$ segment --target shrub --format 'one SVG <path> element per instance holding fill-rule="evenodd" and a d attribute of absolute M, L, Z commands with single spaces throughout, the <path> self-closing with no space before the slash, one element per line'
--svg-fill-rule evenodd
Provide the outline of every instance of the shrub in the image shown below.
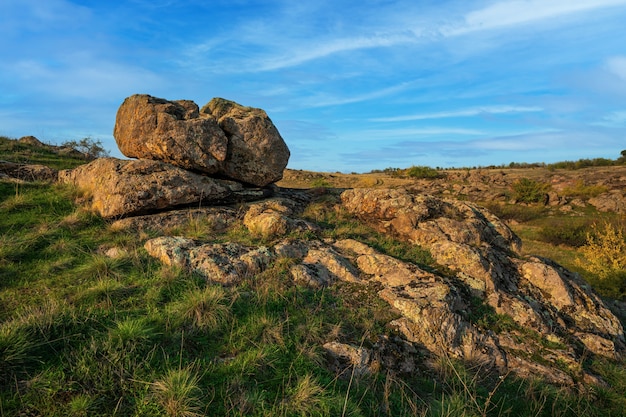
<path fill-rule="evenodd" d="M 544 207 L 527 207 L 511 204 L 500 204 L 496 202 L 490 202 L 483 205 L 487 209 L 499 218 L 506 221 L 509 220 L 514 220 L 523 223 L 539 219 L 544 217 L 547 209 Z"/>
<path fill-rule="evenodd" d="M 109 152 L 104 149 L 100 140 L 94 140 L 90 137 L 86 137 L 78 141 L 66 141 L 60 146 L 72 148 L 84 154 L 87 159 L 94 159 L 108 156 Z"/>
<path fill-rule="evenodd" d="M 573 186 L 565 188 L 563 191 L 563 195 L 570 197 L 576 197 L 584 199 L 592 198 L 597 196 L 608 191 L 608 187 L 601 185 L 585 185 L 584 181 L 580 178 Z"/>
<path fill-rule="evenodd" d="M 545 196 L 550 189 L 550 185 L 546 183 L 526 178 L 521 178 L 512 184 L 513 196 L 516 201 L 526 203 L 535 203 L 544 201 Z"/>
<path fill-rule="evenodd" d="M 614 274 L 623 272 L 626 267 L 626 240 L 623 233 L 623 227 L 618 227 L 610 223 L 605 222 L 600 230 L 597 225 L 592 226 L 593 232 L 587 235 L 587 244 L 580 249 L 585 261 L 578 259 L 577 264 L 592 273 L 596 275 L 601 279 L 605 279 Z"/>
<path fill-rule="evenodd" d="M 431 179 L 440 178 L 441 174 L 436 170 L 432 168 L 425 166 L 412 166 L 406 170 L 406 176 L 411 178 L 426 179 Z"/>
<path fill-rule="evenodd" d="M 541 241 L 555 245 L 565 245 L 576 248 L 584 246 L 587 242 L 587 237 L 589 226 L 586 222 L 575 221 L 574 219 L 568 218 L 563 220 L 554 219 L 549 225 L 546 225 L 541 228 L 538 233 Z"/>

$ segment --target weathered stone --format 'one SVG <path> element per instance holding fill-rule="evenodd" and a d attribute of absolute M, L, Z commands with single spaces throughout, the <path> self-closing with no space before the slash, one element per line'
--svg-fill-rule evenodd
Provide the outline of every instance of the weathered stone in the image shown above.
<path fill-rule="evenodd" d="M 332 248 L 324 246 L 320 246 L 319 248 L 310 248 L 307 254 L 302 261 L 303 265 L 313 268 L 318 271 L 326 271 L 332 280 L 337 279 L 347 282 L 360 282 L 359 273 L 346 259 L 341 256 Z"/>
<path fill-rule="evenodd" d="M 0 161 L 0 174 L 6 175 L 7 177 L 26 181 L 56 181 L 57 177 L 57 170 L 51 168 L 40 164 L 21 164 L 5 161 Z"/>
<path fill-rule="evenodd" d="M 264 238 L 274 238 L 284 236 L 295 231 L 315 231 L 320 228 L 306 221 L 290 217 L 293 213 L 292 203 L 284 199 L 273 199 L 271 200 L 266 200 L 260 203 L 250 205 L 250 206 L 244 217 L 243 222 L 246 227 L 253 235 L 260 236 Z"/>
<path fill-rule="evenodd" d="M 210 281 L 224 285 L 231 285 L 239 282 L 243 279 L 265 270 L 274 257 L 273 253 L 265 247 L 251 248 L 236 243 L 216 244 L 205 244 L 197 245 L 193 240 L 180 237 L 159 237 L 147 241 L 144 246 L 147 252 L 152 256 L 159 259 L 165 264 L 177 266 L 198 274 Z"/>
<path fill-rule="evenodd" d="M 588 203 L 593 206 L 599 211 L 604 212 L 609 212 L 626 213 L 626 198 L 621 190 L 614 190 L 608 193 L 604 193 L 596 197 L 589 199 Z"/>
<path fill-rule="evenodd" d="M 354 375 L 358 376 L 369 372 L 369 365 L 372 358 L 372 353 L 370 349 L 351 345 L 334 341 L 326 343 L 322 346 L 328 355 L 331 369 L 345 378 L 349 378 Z"/>
<path fill-rule="evenodd" d="M 195 103 L 186 100 L 170 101 L 146 95 L 134 95 L 125 99 L 118 110 L 114 130 L 114 136 L 121 152 L 127 157 L 158 160 L 183 168 L 211 174 L 219 173 L 220 163 L 227 158 L 228 140 L 215 118 L 208 116 L 200 118 L 199 108 Z"/>
<path fill-rule="evenodd" d="M 110 224 L 111 229 L 116 230 L 159 231 L 161 232 L 179 229 L 188 230 L 201 229 L 219 232 L 224 231 L 238 219 L 237 211 L 231 207 L 205 207 L 201 208 L 188 208 L 147 215 L 129 217 L 117 220 Z"/>
<path fill-rule="evenodd" d="M 574 305 L 574 301 L 566 283 L 556 269 L 536 259 L 535 261 L 527 262 L 522 263 L 519 267 L 522 276 L 533 285 L 543 292 L 550 303 L 560 310 L 566 307 Z"/>
<path fill-rule="evenodd" d="M 215 117 L 228 138 L 228 155 L 222 166 L 221 173 L 229 178 L 260 186 L 266 185 L 277 181 L 281 179 L 290 155 L 289 150 L 273 123 L 264 111 L 260 109 L 242 106 L 232 101 L 219 98 L 214 98 L 201 109 L 201 114 L 209 114 Z"/>
<path fill-rule="evenodd" d="M 23 136 L 18 139 L 18 142 L 24 144 L 32 146 L 39 147 L 43 148 L 49 146 L 42 142 L 37 138 L 33 136 Z"/>
<path fill-rule="evenodd" d="M 146 95 L 133 95 L 124 100 L 117 113 L 114 134 L 118 147 L 125 156 L 163 161 L 182 168 L 212 175 L 221 176 L 257 186 L 265 186 L 281 179 L 290 155 L 287 146 L 264 110 L 246 107 L 224 99 L 213 99 L 200 111 L 196 104 L 188 100 L 170 101 Z"/>
<path fill-rule="evenodd" d="M 438 263 L 448 266 L 456 274 L 443 276 L 415 265 L 378 252 L 366 244 L 352 239 L 322 241 L 286 238 L 269 248 L 251 248 L 236 244 L 189 245 L 187 241 L 173 242 L 182 248 L 180 252 L 170 249 L 156 250 L 146 243 L 146 249 L 164 259 L 177 259 L 176 263 L 225 285 L 237 282 L 245 276 L 260 272 L 274 260 L 282 257 L 295 259 L 290 269 L 293 282 L 315 288 L 327 287 L 338 281 L 345 281 L 375 289 L 399 317 L 391 322 L 406 341 L 428 357 L 438 356 L 451 357 L 504 374 L 512 372 L 521 377 L 540 377 L 554 384 L 573 385 L 574 381 L 562 367 L 567 367 L 582 380 L 591 379 L 579 365 L 587 353 L 615 358 L 625 349 L 622 324 L 579 277 L 550 261 L 535 257 L 523 259 L 513 252 L 519 247 L 519 239 L 497 218 L 485 210 L 470 204 L 452 202 L 429 196 L 415 196 L 404 190 L 392 190 L 387 193 L 356 192 L 356 200 L 350 200 L 348 191 L 342 194 L 343 205 L 377 229 L 428 249 Z M 384 347 L 373 344 L 368 361 L 355 346 L 338 342 L 327 347 L 340 353 L 329 353 L 332 368 L 340 372 L 360 368 L 365 361 L 372 367 L 386 366 L 414 370 L 415 362 L 385 359 Z M 288 199 L 272 199 L 249 205 L 245 217 L 250 225 L 263 214 L 275 214 L 292 221 L 303 207 Z M 541 354 L 541 363 L 530 358 Z"/>
<path fill-rule="evenodd" d="M 170 266 L 177 266 L 183 268 L 190 268 L 188 252 L 191 248 L 195 247 L 195 242 L 191 239 L 180 237 L 172 237 L 166 236 L 148 240 L 144 245 L 145 248 L 149 255 L 158 259 L 163 263 Z"/>
<path fill-rule="evenodd" d="M 91 197 L 90 208 L 106 218 L 143 214 L 160 210 L 195 204 L 216 204 L 236 199 L 235 192 L 244 190 L 242 185 L 232 181 L 220 180 L 198 175 L 162 162 L 146 160 L 121 160 L 113 158 L 102 158 L 70 170 L 60 171 L 58 176 L 60 182 L 73 184 L 87 193 Z"/>
<path fill-rule="evenodd" d="M 253 248 L 246 247 L 235 243 L 229 243 L 225 244 L 207 244 L 198 246 L 189 250 L 189 263 L 192 270 L 202 275 L 210 281 L 226 285 L 231 285 L 239 282 L 246 277 L 250 277 L 265 270 L 273 258 L 273 254 L 265 247 Z"/>
<path fill-rule="evenodd" d="M 519 247 L 519 239 L 491 213 L 469 204 L 438 199 L 430 196 L 415 196 L 402 189 L 355 190 L 345 191 L 341 196 L 344 207 L 382 232 L 393 234 L 405 240 L 422 245 L 430 251 L 436 261 L 456 272 L 456 278 L 463 282 L 474 295 L 482 299 L 499 314 L 506 314 L 520 325 L 529 327 L 543 335 L 549 335 L 555 331 L 572 334 L 591 334 L 582 341 L 588 349 L 599 355 L 608 355 L 624 348 L 624 331 L 618 319 L 605 307 L 600 299 L 573 274 L 546 260 L 535 258 L 521 260 L 511 254 Z M 456 319 L 432 317 L 420 321 L 417 332 L 407 325 L 403 327 L 426 345 L 436 343 L 420 332 L 427 322 L 438 320 L 453 328 L 457 327 Z M 414 298 L 386 289 L 383 295 L 398 308 L 408 305 L 413 309 L 420 311 Z M 358 266 L 370 272 L 386 263 L 373 261 L 373 256 L 357 258 Z M 404 283 L 401 278 L 410 280 L 408 272 L 404 272 L 392 282 Z M 453 344 L 455 338 L 451 336 L 442 338 Z M 595 336 L 606 341 L 601 343 Z"/>

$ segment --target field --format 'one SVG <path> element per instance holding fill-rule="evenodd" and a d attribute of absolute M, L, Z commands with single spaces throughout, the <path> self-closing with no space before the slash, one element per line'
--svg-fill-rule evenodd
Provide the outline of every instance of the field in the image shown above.
<path fill-rule="evenodd" d="M 387 324 L 397 314 L 376 296 L 375 290 L 340 282 L 321 290 L 296 285 L 288 278 L 289 260 L 277 262 L 260 275 L 248 276 L 235 286 L 223 288 L 177 268 L 161 264 L 147 254 L 142 244 L 155 233 L 113 229 L 108 222 L 81 209 L 79 191 L 55 184 L 0 181 L 0 416 L 192 416 L 207 415 L 222 416 L 621 416 L 626 406 L 626 361 L 593 360 L 581 364 L 606 382 L 596 386 L 555 387 L 538 380 L 520 380 L 509 376 L 499 379 L 449 358 L 430 359 L 417 352 L 409 355 L 415 365 L 411 372 L 374 369 L 361 373 L 351 366 L 340 371 L 332 368 L 322 345 L 339 337 L 356 346 L 368 347 L 399 337 Z M 578 260 L 594 224 L 608 224 L 623 231 L 624 214 L 598 212 L 588 205 L 567 211 L 538 204 L 512 204 L 508 195 L 500 202 L 478 201 L 484 194 L 457 194 L 451 181 L 438 191 L 443 195 L 476 200 L 506 219 L 523 241 L 524 253 L 546 256 L 583 275 L 624 320 L 624 274 L 606 280 L 586 270 Z M 426 251 L 377 233 L 334 208 L 339 189 L 351 187 L 394 186 L 434 189 L 433 180 L 395 177 L 380 173 L 353 175 L 289 171 L 280 186 L 325 188 L 303 215 L 321 227 L 321 237 L 348 237 L 368 243 L 378 250 L 425 267 L 437 268 Z M 254 245 L 266 243 L 237 225 L 223 232 L 191 219 L 187 225 L 165 234 L 185 235 L 204 242 L 238 242 Z M 506 176 L 540 181 L 552 172 L 532 169 L 512 169 Z M 36 160 L 60 168 L 76 166 L 76 160 L 47 154 Z M 603 167 L 593 174 L 600 177 L 624 171 Z M 28 161 L 34 150 L 23 148 L 18 162 Z M 8 160 L 16 154 L 15 149 L 3 150 L 0 159 Z M 575 179 L 579 171 L 560 172 Z"/>

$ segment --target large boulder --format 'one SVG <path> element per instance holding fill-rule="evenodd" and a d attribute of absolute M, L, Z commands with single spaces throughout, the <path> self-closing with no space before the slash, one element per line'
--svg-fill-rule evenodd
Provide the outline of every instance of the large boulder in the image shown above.
<path fill-rule="evenodd" d="M 231 181 L 216 179 L 196 174 L 163 162 L 147 160 L 121 160 L 114 158 L 102 158 L 70 170 L 63 170 L 58 173 L 59 182 L 73 184 L 87 193 L 90 199 L 90 208 L 105 218 L 122 217 L 143 214 L 176 207 L 201 204 L 210 205 L 236 200 L 238 193 L 246 193 L 241 184 Z"/>
<path fill-rule="evenodd" d="M 276 128 L 265 112 L 261 109 L 242 106 L 234 102 L 219 98 L 214 98 L 201 109 L 201 115 L 210 115 L 216 119 L 228 138 L 228 153 L 221 172 L 226 177 L 260 186 L 266 185 L 282 179 L 283 172 L 290 156 L 289 150 Z"/>
<path fill-rule="evenodd" d="M 121 152 L 128 157 L 163 161 L 182 168 L 216 176 L 221 176 L 257 186 L 265 186 L 281 179 L 290 155 L 288 148 L 275 126 L 263 110 L 242 106 L 234 102 L 218 98 L 212 100 L 200 110 L 194 102 L 187 100 L 170 101 L 146 95 L 134 95 L 125 99 L 118 111 L 114 131 L 114 136 Z"/>

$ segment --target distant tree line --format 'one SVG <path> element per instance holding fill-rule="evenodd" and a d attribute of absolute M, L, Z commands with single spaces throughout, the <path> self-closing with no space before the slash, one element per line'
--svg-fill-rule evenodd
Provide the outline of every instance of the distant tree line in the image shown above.
<path fill-rule="evenodd" d="M 626 150 L 622 150 L 620 157 L 614 160 L 606 158 L 586 158 L 575 161 L 564 161 L 552 163 L 537 162 L 533 163 L 521 162 L 512 162 L 508 164 L 483 166 L 444 168 L 439 167 L 433 168 L 425 166 L 413 166 L 406 169 L 389 167 L 382 170 L 376 169 L 369 172 L 372 173 L 383 173 L 395 177 L 432 178 L 438 178 L 443 175 L 438 171 L 446 170 L 461 169 L 485 169 L 528 168 L 546 168 L 550 170 L 563 169 L 574 170 L 591 167 L 602 167 L 626 165 Z"/>
<path fill-rule="evenodd" d="M 431 179 L 440 178 L 443 176 L 441 172 L 439 172 L 440 168 L 433 168 L 426 166 L 413 166 L 405 169 L 397 168 L 386 168 L 382 170 L 372 170 L 371 173 L 383 173 L 389 175 L 393 177 L 402 178 L 414 178 Z"/>

